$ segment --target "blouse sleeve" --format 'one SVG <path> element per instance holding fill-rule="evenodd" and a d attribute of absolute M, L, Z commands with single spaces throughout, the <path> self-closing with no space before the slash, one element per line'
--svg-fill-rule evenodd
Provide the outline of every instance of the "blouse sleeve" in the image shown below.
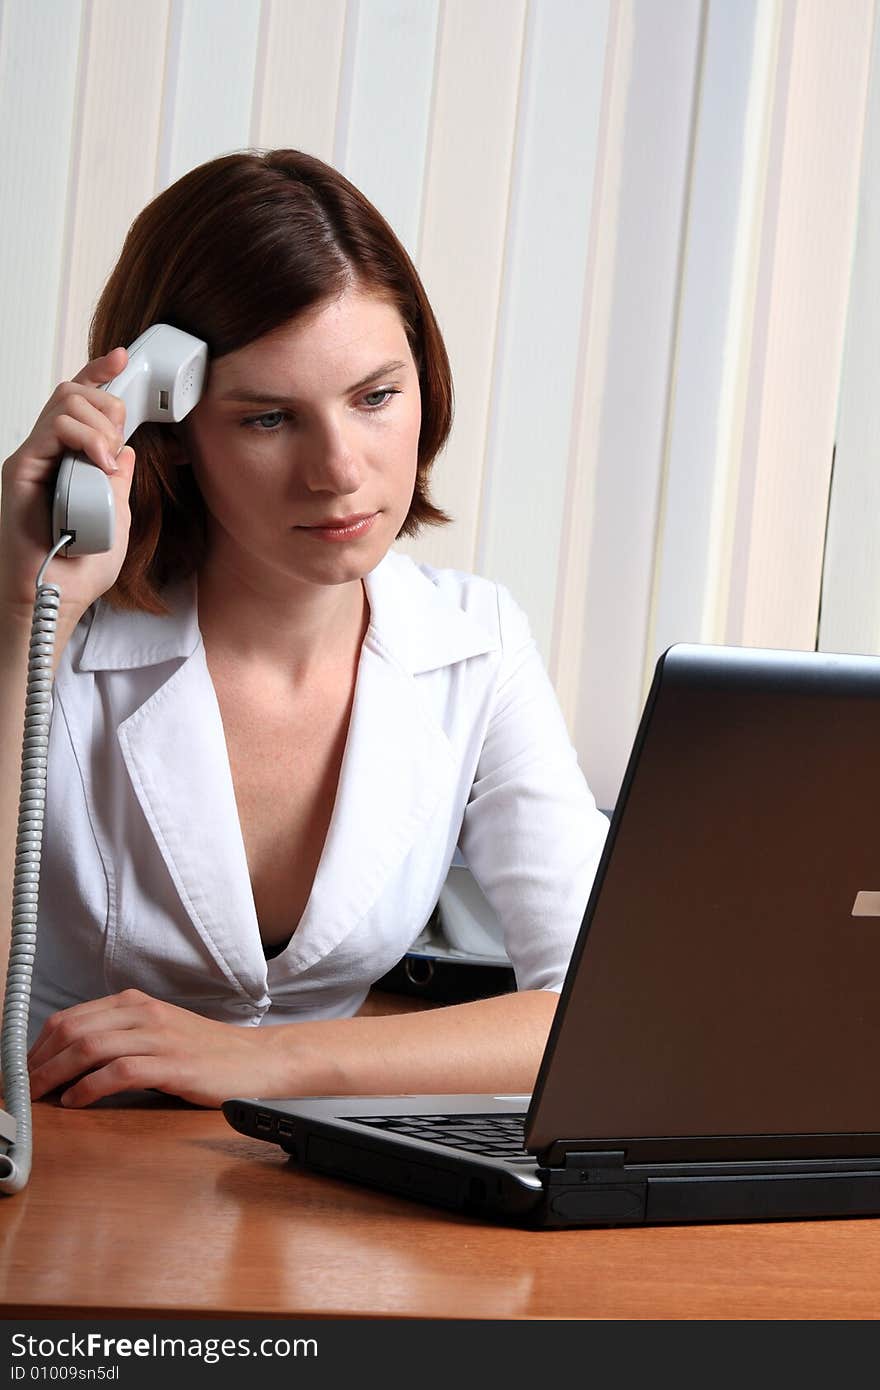
<path fill-rule="evenodd" d="M 582 773 L 554 690 L 530 631 L 528 620 L 503 584 L 497 586 L 503 658 L 493 706 L 458 842 L 470 870 L 502 926 L 506 951 L 514 968 L 518 989 L 560 989 L 583 916 L 608 828 L 607 818 L 599 811 Z"/>

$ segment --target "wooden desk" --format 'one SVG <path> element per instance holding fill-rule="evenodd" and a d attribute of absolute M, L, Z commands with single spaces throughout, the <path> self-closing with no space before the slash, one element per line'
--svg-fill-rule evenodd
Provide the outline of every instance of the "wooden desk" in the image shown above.
<path fill-rule="evenodd" d="M 76 1112 L 42 1101 L 34 1107 L 35 1155 L 30 1185 L 16 1196 L 0 1197 L 0 1317 L 209 1316 L 676 1319 L 859 1319 L 880 1317 L 880 1220 L 726 1226 L 535 1232 L 500 1228 L 307 1173 L 272 1146 L 236 1134 L 218 1112 L 200 1111 L 154 1098 L 145 1105 L 110 1105 Z"/>

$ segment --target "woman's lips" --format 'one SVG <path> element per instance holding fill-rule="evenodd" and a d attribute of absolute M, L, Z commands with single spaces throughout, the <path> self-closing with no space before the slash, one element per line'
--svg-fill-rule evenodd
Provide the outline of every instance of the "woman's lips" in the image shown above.
<path fill-rule="evenodd" d="M 303 527 L 298 528 L 310 536 L 327 541 L 343 542 L 361 537 L 369 531 L 375 519 L 376 513 L 367 516 L 356 522 L 346 525 Z"/>

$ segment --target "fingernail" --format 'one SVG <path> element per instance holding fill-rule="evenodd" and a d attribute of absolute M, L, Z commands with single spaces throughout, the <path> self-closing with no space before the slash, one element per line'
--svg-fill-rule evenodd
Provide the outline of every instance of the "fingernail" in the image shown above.
<path fill-rule="evenodd" d="M 115 458 L 110 454 L 109 450 L 106 450 L 104 455 L 107 467 L 108 467 L 109 471 L 114 472 L 118 471 L 118 465 Z"/>

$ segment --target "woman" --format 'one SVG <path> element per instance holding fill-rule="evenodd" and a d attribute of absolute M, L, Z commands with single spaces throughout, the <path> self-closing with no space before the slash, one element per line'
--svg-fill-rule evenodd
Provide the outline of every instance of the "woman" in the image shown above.
<path fill-rule="evenodd" d="M 428 498 L 428 473 L 451 428 L 452 388 L 443 342 L 415 268 L 388 225 L 347 179 L 312 156 L 282 150 L 228 155 L 196 168 L 156 198 L 136 219 L 92 319 L 89 365 L 54 392 L 26 442 L 4 463 L 0 541 L 0 639 L 10 656 L 2 692 L 6 841 L 11 862 L 27 641 L 35 575 L 47 552 L 49 492 L 60 453 L 77 449 L 110 475 L 119 523 L 109 554 L 54 560 L 48 576 L 62 588 L 29 1063 L 34 1098 L 60 1088 L 62 1103 L 79 1107 L 125 1089 L 155 1088 L 210 1107 L 233 1095 L 527 1090 L 532 1086 L 607 826 L 585 784 L 524 616 L 502 585 L 416 563 L 392 550 L 395 538 L 450 521 Z M 436 903 L 457 843 L 501 921 L 518 984 L 515 994 L 402 1015 L 376 1015 L 367 1004 L 370 987 L 412 946 Z M 100 389 L 125 367 L 127 344 L 155 322 L 169 322 L 208 343 L 209 371 L 201 401 L 178 427 L 142 426 L 123 449 L 124 404 Z"/>

